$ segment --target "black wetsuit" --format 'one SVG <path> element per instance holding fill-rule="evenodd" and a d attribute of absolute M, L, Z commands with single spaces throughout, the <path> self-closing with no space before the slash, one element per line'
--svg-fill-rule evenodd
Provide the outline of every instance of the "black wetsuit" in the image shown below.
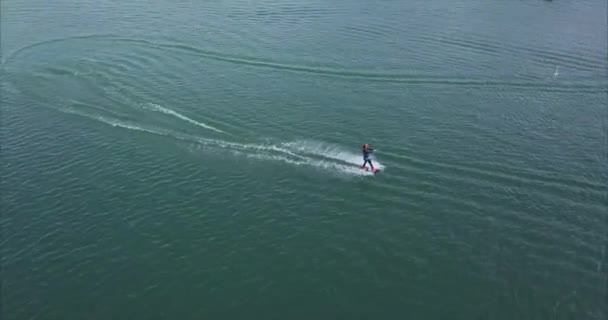
<path fill-rule="evenodd" d="M 364 162 L 362 166 L 363 167 L 365 167 L 368 162 L 373 170 L 374 167 L 369 156 L 373 151 L 373 149 L 369 148 L 365 148 L 362 150 L 363 154 L 363 158 Z"/>

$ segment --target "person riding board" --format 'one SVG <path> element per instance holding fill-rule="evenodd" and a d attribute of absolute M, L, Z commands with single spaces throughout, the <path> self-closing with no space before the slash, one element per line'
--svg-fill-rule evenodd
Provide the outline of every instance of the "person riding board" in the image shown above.
<path fill-rule="evenodd" d="M 366 168 L 366 164 L 369 163 L 372 170 L 374 170 L 374 167 L 371 161 L 370 156 L 370 155 L 373 151 L 373 149 L 368 145 L 370 144 L 363 144 L 362 146 L 362 150 L 363 158 L 364 162 L 361 168 Z"/>

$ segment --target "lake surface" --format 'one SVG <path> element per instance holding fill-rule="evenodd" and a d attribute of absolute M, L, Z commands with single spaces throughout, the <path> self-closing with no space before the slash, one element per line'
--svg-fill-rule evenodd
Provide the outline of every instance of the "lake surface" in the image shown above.
<path fill-rule="evenodd" d="M 243 1 L 8 1 L 1 2 L 1 139 L 2 319 L 605 319 L 608 313 L 607 106 L 607 4 L 605 0 L 543 1 L 418 0 L 406 1 Z M 382 171 L 375 175 L 359 169 L 361 143 L 370 143 L 375 148 L 374 163 Z"/>

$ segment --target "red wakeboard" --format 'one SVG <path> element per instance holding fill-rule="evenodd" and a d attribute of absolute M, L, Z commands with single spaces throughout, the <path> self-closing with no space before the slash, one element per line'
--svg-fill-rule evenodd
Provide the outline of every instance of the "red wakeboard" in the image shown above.
<path fill-rule="evenodd" d="M 367 171 L 371 171 L 373 173 L 378 173 L 380 170 L 378 168 L 374 168 L 373 171 L 371 168 L 365 167 L 360 167 L 360 169 Z"/>

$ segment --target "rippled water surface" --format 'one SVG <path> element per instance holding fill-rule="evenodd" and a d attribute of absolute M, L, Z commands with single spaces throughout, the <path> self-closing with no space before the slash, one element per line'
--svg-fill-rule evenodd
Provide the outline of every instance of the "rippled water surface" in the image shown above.
<path fill-rule="evenodd" d="M 607 4 L 604 0 L 574 1 L 291 1 L 70 1 L 1 1 L 1 47 L 2 247 L 2 319 L 606 319 L 608 282 L 607 145 Z M 360 170 L 359 146 L 370 142 L 376 149 L 374 163 L 382 170 L 376 175 Z"/>

